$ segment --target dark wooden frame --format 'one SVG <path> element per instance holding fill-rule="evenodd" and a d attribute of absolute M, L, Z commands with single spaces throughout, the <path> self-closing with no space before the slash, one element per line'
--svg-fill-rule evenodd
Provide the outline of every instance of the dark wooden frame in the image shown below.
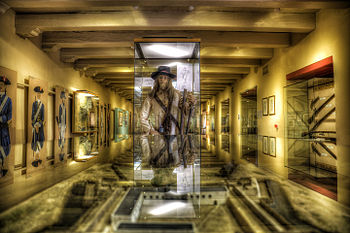
<path fill-rule="evenodd" d="M 276 157 L 276 137 L 268 137 L 268 154 L 271 156 Z M 272 154 L 270 149 L 271 147 L 271 140 L 274 140 L 274 154 Z"/>
<path fill-rule="evenodd" d="M 269 111 L 268 98 L 266 97 L 262 99 L 262 112 L 263 116 L 268 116 L 269 114 L 268 115 Z M 266 100 L 266 114 L 264 111 L 264 103 Z"/>
<path fill-rule="evenodd" d="M 275 115 L 276 114 L 275 103 L 275 95 L 271 96 L 270 96 L 266 99 L 268 99 L 268 115 Z M 273 99 L 273 110 L 274 110 L 272 114 L 270 111 L 270 99 Z"/>

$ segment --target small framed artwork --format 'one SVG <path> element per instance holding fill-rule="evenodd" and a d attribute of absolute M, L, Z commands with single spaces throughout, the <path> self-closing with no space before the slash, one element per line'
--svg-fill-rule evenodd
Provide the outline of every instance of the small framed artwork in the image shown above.
<path fill-rule="evenodd" d="M 268 103 L 269 115 L 275 115 L 275 96 L 272 96 L 268 97 Z"/>
<path fill-rule="evenodd" d="M 269 137 L 268 139 L 269 143 L 268 141 L 269 147 L 269 155 L 276 157 L 276 137 Z"/>
<path fill-rule="evenodd" d="M 268 114 L 268 98 L 263 98 L 262 101 L 262 108 L 263 116 L 267 116 Z"/>
<path fill-rule="evenodd" d="M 263 136 L 263 152 L 264 154 L 268 154 L 268 137 L 267 136 Z"/>

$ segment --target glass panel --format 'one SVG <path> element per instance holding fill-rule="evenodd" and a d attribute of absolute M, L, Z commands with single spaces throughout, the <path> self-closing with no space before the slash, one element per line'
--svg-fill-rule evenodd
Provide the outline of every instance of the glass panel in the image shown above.
<path fill-rule="evenodd" d="M 89 132 L 96 131 L 97 127 L 99 108 L 99 98 L 94 93 L 84 90 L 74 91 L 73 104 L 73 129 L 73 133 L 84 133 Z"/>
<path fill-rule="evenodd" d="M 286 149 L 287 153 L 285 164 L 289 167 L 299 171 L 304 172 L 316 177 L 332 177 L 336 176 L 336 162 L 337 154 L 336 141 L 335 122 L 336 118 L 335 111 L 335 104 L 334 83 L 333 78 L 313 78 L 284 87 L 286 107 L 286 138 L 288 145 Z"/>
<path fill-rule="evenodd" d="M 241 94 L 241 157 L 257 165 L 258 161 L 258 144 L 257 121 L 257 89 L 255 88 L 247 91 Z"/>
<path fill-rule="evenodd" d="M 151 43 L 147 42 L 136 42 L 135 47 L 134 118 L 133 126 L 134 138 L 133 162 L 134 166 L 134 180 L 136 186 L 141 187 L 148 185 L 168 191 L 169 195 L 180 195 L 190 193 L 200 193 L 200 82 L 199 59 L 199 42 Z M 144 201 L 141 211 L 142 218 L 152 218 L 149 212 L 160 204 L 166 206 L 171 203 L 161 200 Z M 195 203 L 188 203 L 185 212 L 179 215 L 170 213 L 163 216 L 181 217 L 185 214 L 193 218 L 199 215 L 198 208 L 194 208 Z M 119 117 L 116 109 L 116 118 Z"/>

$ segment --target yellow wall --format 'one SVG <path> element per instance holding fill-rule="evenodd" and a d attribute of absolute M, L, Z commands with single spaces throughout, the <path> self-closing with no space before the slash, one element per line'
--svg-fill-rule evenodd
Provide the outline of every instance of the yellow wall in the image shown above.
<path fill-rule="evenodd" d="M 258 114 L 258 132 L 259 136 L 274 136 L 277 138 L 276 147 L 276 157 L 267 156 L 261 153 L 262 143 L 261 137 L 259 137 L 259 165 L 267 168 L 285 177 L 287 176 L 287 170 L 284 164 L 285 153 L 284 152 L 284 121 L 283 88 L 286 84 L 286 75 L 301 68 L 333 55 L 336 99 L 337 116 L 336 120 L 338 157 L 337 163 L 338 175 L 338 200 L 343 203 L 350 205 L 349 180 L 350 156 L 350 125 L 349 121 L 350 79 L 350 9 L 345 10 L 322 10 L 317 15 L 317 24 L 316 29 L 296 45 L 288 48 L 275 49 L 273 58 L 268 63 L 269 73 L 266 75 L 262 75 L 262 67 L 255 73 L 253 68 L 247 77 L 237 82 L 234 87 L 232 110 L 232 125 L 233 130 L 232 134 L 234 149 L 233 157 L 237 160 L 239 159 L 240 149 L 239 135 L 240 129 L 240 123 L 238 119 L 238 114 L 240 114 L 240 93 L 246 90 L 257 86 Z M 272 95 L 276 95 L 276 115 L 272 116 L 261 116 L 262 106 L 262 98 L 267 97 Z M 278 130 L 274 129 L 274 124 L 278 124 Z"/>
<path fill-rule="evenodd" d="M 15 11 L 9 10 L 4 14 L 0 15 L 0 66 L 13 70 L 17 72 L 17 82 L 23 84 L 30 77 L 48 81 L 49 90 L 58 85 L 65 87 L 72 93 L 74 89 L 84 89 L 89 90 L 95 93 L 101 98 L 103 102 L 111 104 L 111 109 L 120 108 L 127 110 L 132 114 L 132 103 L 127 101 L 123 98 L 89 78 L 83 77 L 79 71 L 74 70 L 70 64 L 66 64 L 59 62 L 55 59 L 51 58 L 49 54 L 45 53 L 28 39 L 21 38 L 15 32 Z M 18 103 L 15 112 L 17 118 L 16 123 L 16 144 L 13 148 L 15 152 L 15 165 L 21 164 L 25 167 L 25 160 L 23 157 L 23 150 L 25 147 L 25 136 L 26 132 L 24 119 L 26 115 L 26 108 L 23 107 L 27 98 L 27 90 L 22 88 L 17 88 L 16 102 Z M 71 175 L 94 164 L 97 160 L 95 162 L 81 163 L 74 163 L 74 166 L 70 166 L 70 161 L 68 166 L 64 168 L 67 173 L 62 175 L 63 179 L 67 174 Z M 53 110 L 54 100 L 53 96 L 49 96 L 48 109 L 49 118 L 48 125 L 52 128 L 53 124 L 54 114 Z M 113 154 L 114 158 L 117 154 L 114 152 L 119 150 L 112 150 L 106 147 L 100 154 L 100 159 L 104 160 Z M 26 169 L 24 168 L 15 171 L 14 185 L 23 184 L 23 180 L 25 176 L 21 176 L 21 170 Z M 45 180 L 45 184 L 38 185 L 30 189 L 34 193 L 48 185 L 49 181 Z M 48 132 L 46 139 L 48 140 L 53 139 L 53 132 Z M 25 198 L 25 195 L 31 195 L 31 193 L 26 193 L 20 198 Z M 54 173 L 56 169 L 46 169 Z M 30 182 L 35 182 L 36 178 L 32 178 Z M 48 152 L 53 151 L 49 147 Z M 51 182 L 59 182 L 57 180 L 53 181 Z M 12 190 L 17 190 L 7 187 Z"/>

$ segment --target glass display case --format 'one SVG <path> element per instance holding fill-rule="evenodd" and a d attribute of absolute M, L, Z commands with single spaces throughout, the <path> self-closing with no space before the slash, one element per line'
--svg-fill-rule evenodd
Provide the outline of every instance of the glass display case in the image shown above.
<path fill-rule="evenodd" d="M 199 41 L 190 39 L 139 39 L 135 41 L 135 66 L 133 130 L 134 134 L 134 179 L 136 185 L 140 184 L 166 188 L 181 194 L 200 192 L 200 106 L 200 81 L 199 58 Z M 122 118 L 120 111 L 116 110 L 116 125 Z"/>
<path fill-rule="evenodd" d="M 93 158 L 99 154 L 98 134 L 96 132 L 94 133 L 90 133 L 82 134 L 78 135 L 78 134 L 74 135 L 73 139 L 74 145 L 74 160 L 77 161 L 86 161 Z"/>
<path fill-rule="evenodd" d="M 230 125 L 229 118 L 230 120 L 229 113 L 229 109 L 230 101 L 231 100 L 227 99 L 221 102 L 221 133 L 229 133 L 230 131 Z"/>
<path fill-rule="evenodd" d="M 130 114 L 128 111 L 118 108 L 116 108 L 114 112 L 115 114 L 115 118 L 114 116 L 115 122 L 115 136 L 114 138 L 116 142 L 118 142 L 129 138 L 129 122 Z"/>
<path fill-rule="evenodd" d="M 336 171 L 337 150 L 336 141 L 336 131 L 335 124 L 336 118 L 335 105 L 334 78 L 313 78 L 306 80 L 300 81 L 289 85 L 284 88 L 286 114 L 285 117 L 285 135 L 287 144 L 286 149 L 286 157 L 285 164 L 289 167 L 318 177 L 333 176 Z"/>
<path fill-rule="evenodd" d="M 72 133 L 85 133 L 92 132 L 96 131 L 98 126 L 97 124 L 99 117 L 99 99 L 97 95 L 89 91 L 83 90 L 78 90 L 73 93 L 73 120 Z"/>
<path fill-rule="evenodd" d="M 240 118 L 241 126 L 241 157 L 257 165 L 258 159 L 258 143 L 257 120 L 257 88 L 254 88 L 241 93 L 241 120 Z"/>

